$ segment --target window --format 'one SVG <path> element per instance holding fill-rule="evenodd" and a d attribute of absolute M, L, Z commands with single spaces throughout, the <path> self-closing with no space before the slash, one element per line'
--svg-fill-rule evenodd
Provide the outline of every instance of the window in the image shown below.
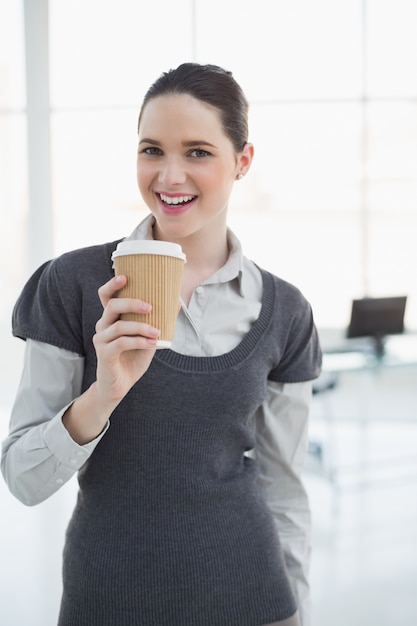
<path fill-rule="evenodd" d="M 146 212 L 136 187 L 135 161 L 137 113 L 145 91 L 159 73 L 186 60 L 216 63 L 231 69 L 250 99 L 250 139 L 255 143 L 255 160 L 250 174 L 235 187 L 229 221 L 242 240 L 248 256 L 298 285 L 312 302 L 318 326 L 345 326 L 353 297 L 409 294 L 406 325 L 417 328 L 417 289 L 414 276 L 417 256 L 412 234 L 417 230 L 417 80 L 413 65 L 417 52 L 417 39 L 413 33 L 414 0 L 306 0 L 280 1 L 222 0 L 162 0 L 146 4 L 131 0 L 75 0 L 71 3 L 49 0 L 52 180 L 55 253 L 128 234 Z M 19 2 L 0 0 L 0 23 L 0 88 L 1 178 L 2 226 L 23 234 L 18 243 L 23 257 L 27 190 L 22 11 Z M 8 273 L 1 280 L 16 282 Z"/>
<path fill-rule="evenodd" d="M 0 323 L 9 325 L 9 313 L 16 294 L 16 286 L 22 283 L 25 269 L 26 249 L 26 240 L 25 236 L 28 204 L 27 199 L 28 182 L 27 171 L 27 153 L 24 68 L 23 16 L 21 3 L 1 0 L 0 5 L 0 231 L 2 235 L 2 255 L 3 261 L 0 265 L 0 281 L 3 305 L 0 311 Z"/>

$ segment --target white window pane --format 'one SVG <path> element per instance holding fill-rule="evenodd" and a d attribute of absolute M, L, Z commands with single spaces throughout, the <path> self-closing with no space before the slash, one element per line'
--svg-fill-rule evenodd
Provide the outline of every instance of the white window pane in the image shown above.
<path fill-rule="evenodd" d="M 372 210 L 408 210 L 417 215 L 417 102 L 415 103 L 371 103 L 368 108 L 369 148 L 368 168 L 369 186 L 369 205 Z"/>
<path fill-rule="evenodd" d="M 0 0 L 0 109 L 21 108 L 25 107 L 24 45 L 23 2 L 18 2 L 15 0 Z"/>
<path fill-rule="evenodd" d="M 111 240 L 128 235 L 135 225 L 143 216 L 143 206 L 136 183 L 137 121 L 138 112 L 134 109 L 121 110 L 56 113 L 52 118 L 52 141 L 53 185 L 56 253 L 82 246 Z"/>
<path fill-rule="evenodd" d="M 416 215 L 415 230 L 417 234 L 417 181 L 403 179 L 393 180 L 380 180 L 369 184 L 368 199 L 368 203 L 374 212 L 379 211 L 389 210 L 394 212 L 399 211 L 401 212 L 408 211 Z"/>
<path fill-rule="evenodd" d="M 243 210 L 249 210 L 250 206 L 257 206 L 257 211 L 276 213 L 287 210 L 333 210 L 337 212 L 345 210 L 358 210 L 360 206 L 361 157 L 361 138 L 362 122 L 360 106 L 356 104 L 306 104 L 252 106 L 250 114 L 250 138 L 255 147 L 255 156 L 252 168 L 240 190 L 236 188 L 236 204 L 240 204 Z"/>
<path fill-rule="evenodd" d="M 383 96 L 388 97 L 397 96 L 404 97 L 417 96 L 417 74 L 416 70 L 417 48 L 416 26 L 417 22 L 417 4 L 415 0 L 368 0 L 367 40 L 368 44 L 368 90 L 370 97 Z"/>
<path fill-rule="evenodd" d="M 405 325 L 410 328 L 417 329 L 417 284 L 416 280 L 417 254 L 416 238 L 417 230 L 417 210 L 413 213 L 405 212 L 400 209 L 393 211 L 372 213 L 369 230 L 370 234 L 369 246 L 370 250 L 370 266 L 369 279 L 371 295 L 408 295 Z"/>
<path fill-rule="evenodd" d="M 54 107 L 139 104 L 145 91 L 161 72 L 190 59 L 192 52 L 192 16 L 190 0 L 160 0 L 156 2 L 139 2 L 135 0 L 120 0 L 116 2 L 108 0 L 73 0 L 67 3 L 60 0 L 50 0 L 50 42 L 51 100 Z"/>
<path fill-rule="evenodd" d="M 0 116 L 0 231 L 2 235 L 2 254 L 3 260 L 13 259 L 13 262 L 6 261 L 0 264 L 0 287 L 2 302 L 0 310 L 0 315 L 7 317 L 7 324 L 9 329 L 9 319 L 12 306 L 20 288 L 26 271 L 27 251 L 26 233 L 28 202 L 27 150 L 26 133 L 26 120 L 24 115 L 20 114 Z M 0 321 L 5 322 L 6 318 L 2 318 Z"/>
<path fill-rule="evenodd" d="M 359 97 L 361 91 L 361 0 L 290 0 L 256 0 L 209 0 L 197 0 L 196 6 L 197 32 L 196 42 L 198 61 L 216 63 L 232 71 L 244 87 L 250 100 L 305 98 Z"/>

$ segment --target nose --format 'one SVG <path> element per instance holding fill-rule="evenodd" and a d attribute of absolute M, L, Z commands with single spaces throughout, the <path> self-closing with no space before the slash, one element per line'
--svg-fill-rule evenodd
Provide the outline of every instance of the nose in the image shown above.
<path fill-rule="evenodd" d="M 161 165 L 158 179 L 159 183 L 166 185 L 166 186 L 182 184 L 186 181 L 187 175 L 184 167 L 182 163 L 179 159 L 175 158 L 166 158 Z"/>

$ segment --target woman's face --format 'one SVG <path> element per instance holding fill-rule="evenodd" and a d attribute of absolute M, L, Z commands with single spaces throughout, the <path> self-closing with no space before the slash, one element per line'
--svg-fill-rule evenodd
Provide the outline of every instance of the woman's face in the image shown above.
<path fill-rule="evenodd" d="M 232 187 L 238 173 L 245 173 L 250 165 L 252 148 L 248 143 L 241 155 L 236 153 L 231 141 L 225 134 L 217 110 L 188 95 L 176 94 L 155 97 L 147 103 L 143 111 L 140 126 L 137 165 L 137 176 L 139 188 L 144 200 L 156 219 L 158 238 L 176 240 L 203 234 L 213 236 L 224 235 L 228 202 Z"/>

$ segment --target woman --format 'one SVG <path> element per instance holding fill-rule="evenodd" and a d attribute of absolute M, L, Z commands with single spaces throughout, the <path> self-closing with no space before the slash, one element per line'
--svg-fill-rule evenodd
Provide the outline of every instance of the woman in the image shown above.
<path fill-rule="evenodd" d="M 135 239 L 152 238 L 180 243 L 186 256 L 180 308 L 172 350 L 155 350 L 159 330 L 147 324 L 119 320 L 122 312 L 149 312 L 151 303 L 115 297 L 127 279 L 113 276 L 110 258 L 118 241 L 71 252 L 43 265 L 29 280 L 16 305 L 13 316 L 13 334 L 27 340 L 24 374 L 11 418 L 11 431 L 3 447 L 2 470 L 12 492 L 27 505 L 44 500 L 77 471 L 80 488 L 77 504 L 67 532 L 64 556 L 64 581 L 59 626 L 247 626 L 308 624 L 308 503 L 300 478 L 307 433 L 307 413 L 312 380 L 319 374 L 320 350 L 310 307 L 297 289 L 243 258 L 239 242 L 227 226 L 227 207 L 234 183 L 249 171 L 254 149 L 248 141 L 247 100 L 231 74 L 216 66 L 187 63 L 162 75 L 147 92 L 138 119 L 137 185 L 151 213 L 130 236 Z"/>

